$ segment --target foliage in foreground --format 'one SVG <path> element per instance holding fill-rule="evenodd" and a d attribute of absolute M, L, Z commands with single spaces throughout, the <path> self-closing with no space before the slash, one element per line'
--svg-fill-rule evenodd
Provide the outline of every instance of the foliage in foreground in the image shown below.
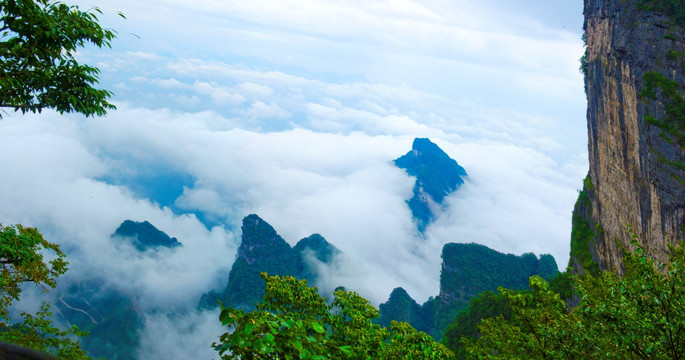
<path fill-rule="evenodd" d="M 257 310 L 248 312 L 228 307 L 222 309 L 220 317 L 222 324 L 230 328 L 213 346 L 224 359 L 437 359 L 453 359 L 453 353 L 426 334 L 416 330 L 406 323 L 393 322 L 388 330 L 370 321 L 378 316 L 378 311 L 365 299 L 354 292 L 337 290 L 334 295 L 334 301 L 330 304 L 320 296 L 316 288 L 308 287 L 306 280 L 298 280 L 291 276 L 268 276 L 262 272 L 262 277 L 266 282 L 266 293 L 262 302 L 257 305 Z"/>
<path fill-rule="evenodd" d="M 116 34 L 113 30 L 101 28 L 97 15 L 102 13 L 97 7 L 82 12 L 78 6 L 52 0 L 0 0 L 0 108 L 9 108 L 16 111 L 37 113 L 49 107 L 60 113 L 77 112 L 88 116 L 105 114 L 107 110 L 116 108 L 107 101 L 112 92 L 92 87 L 98 83 L 99 68 L 77 62 L 75 56 L 77 51 L 89 44 L 99 47 L 109 47 Z M 20 323 L 11 318 L 8 307 L 20 299 L 22 283 L 32 282 L 46 291 L 55 287 L 57 278 L 67 270 L 67 263 L 58 245 L 47 242 L 37 230 L 19 225 L 3 227 L 0 223 L 0 341 L 14 343 L 37 350 L 50 352 L 64 359 L 89 359 L 76 339 L 83 334 L 75 328 L 65 331 L 60 330 L 53 326 L 48 304 L 44 304 L 35 315 L 22 313 Z M 43 258 L 44 252 L 54 252 L 53 259 L 46 263 Z"/>
<path fill-rule="evenodd" d="M 500 288 L 512 309 L 512 317 L 509 321 L 501 317 L 487 319 L 480 325 L 481 337 L 475 342 L 464 340 L 469 358 L 480 359 L 685 359 L 685 247 L 682 243 L 672 249 L 669 263 L 656 266 L 645 254 L 636 241 L 632 243 L 638 248 L 634 253 L 626 252 L 624 278 L 613 272 L 605 272 L 596 277 L 588 276 L 576 278 L 575 285 L 580 301 L 579 305 L 569 312 L 564 301 L 550 288 L 548 283 L 539 277 L 531 277 L 530 282 L 531 292 L 517 292 Z"/>
<path fill-rule="evenodd" d="M 68 112 L 76 112 L 88 115 L 104 115 L 106 111 L 115 107 L 106 100 L 113 94 L 106 90 L 93 88 L 98 82 L 99 68 L 77 62 L 75 55 L 78 49 L 90 44 L 100 47 L 109 46 L 116 33 L 112 30 L 104 29 L 99 25 L 97 15 L 102 12 L 96 7 L 89 11 L 81 11 L 78 6 L 68 5 L 59 1 L 43 0 L 0 0 L 0 107 L 12 108 L 16 111 L 37 113 L 46 108 L 52 108 L 61 113 Z"/>
<path fill-rule="evenodd" d="M 75 328 L 63 331 L 55 327 L 50 319 L 51 315 L 48 304 L 44 303 L 36 314 L 22 313 L 20 322 L 13 319 L 8 308 L 14 302 L 19 300 L 22 290 L 21 285 L 26 282 L 33 282 L 36 286 L 40 286 L 45 291 L 56 286 L 56 279 L 66 271 L 68 265 L 59 246 L 44 239 L 37 229 L 24 227 L 20 225 L 6 226 L 0 225 L 0 341 L 17 344 L 31 349 L 53 353 L 63 359 L 90 359 L 80 346 L 79 341 L 74 339 L 84 335 Z M 46 250 L 54 253 L 54 258 L 46 262 L 43 257 Z"/>
<path fill-rule="evenodd" d="M 442 343 L 449 349 L 454 352 L 457 359 L 465 359 L 466 353 L 461 340 L 464 338 L 474 341 L 480 336 L 478 327 L 483 319 L 501 316 L 505 319 L 511 319 L 511 309 L 508 304 L 504 295 L 490 291 L 485 291 L 478 296 L 472 299 L 467 308 L 458 313 L 454 322 L 449 325 L 445 331 L 442 338 Z"/>

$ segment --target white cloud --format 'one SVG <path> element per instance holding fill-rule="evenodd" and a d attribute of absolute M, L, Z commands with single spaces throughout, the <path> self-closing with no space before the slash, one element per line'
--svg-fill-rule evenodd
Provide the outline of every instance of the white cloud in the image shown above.
<path fill-rule="evenodd" d="M 106 166 L 84 146 L 77 122 L 48 112 L 40 116 L 8 117 L 0 125 L 2 161 L 8 174 L 0 180 L 0 221 L 5 224 L 19 223 L 38 227 L 49 241 L 60 243 L 68 254 L 73 274 L 99 274 L 111 282 L 140 295 L 144 305 L 159 304 L 174 306 L 192 301 L 210 286 L 215 273 L 228 268 L 237 245 L 232 234 L 221 228 L 207 229 L 193 216 L 177 216 L 168 209 L 161 209 L 147 200 L 137 199 L 126 189 L 106 184 L 95 179 L 106 172 Z M 109 237 L 121 222 L 127 219 L 148 220 L 172 236 L 180 238 L 185 246 L 174 251 L 143 257 L 130 256 L 125 248 L 117 248 Z"/>
<path fill-rule="evenodd" d="M 238 105 L 246 101 L 245 97 L 239 94 L 232 93 L 227 88 L 214 83 L 196 81 L 193 85 L 194 90 L 199 94 L 209 96 L 214 102 L 219 104 Z"/>
<path fill-rule="evenodd" d="M 408 135 L 391 136 L 371 135 L 360 132 L 339 135 L 300 129 L 285 132 L 263 133 L 241 130 L 211 131 L 211 122 L 198 115 L 123 109 L 106 121 L 91 121 L 88 138 L 100 139 L 91 145 L 110 158 L 133 157 L 131 161 L 171 163 L 197 180 L 175 203 L 180 208 L 207 213 L 236 227 L 242 217 L 250 213 L 257 213 L 274 226 L 291 244 L 317 231 L 348 254 L 351 262 L 330 278 L 355 287 L 377 302 L 381 302 L 393 287 L 400 285 L 410 289 L 420 300 L 436 294 L 441 246 L 448 242 L 480 242 L 501 251 L 519 254 L 525 252 L 552 253 L 562 268 L 567 263 L 570 228 L 570 213 L 584 168 L 573 163 L 560 164 L 536 150 L 516 145 L 502 145 L 491 140 L 473 141 L 451 136 L 432 138 L 464 166 L 471 175 L 468 184 L 450 199 L 450 208 L 429 231 L 428 241 L 423 243 L 414 235 L 409 211 L 404 202 L 410 197 L 413 180 L 391 164 L 391 160 L 408 151 L 413 137 Z M 358 269 L 368 269 L 367 276 L 357 277 Z M 422 272 L 413 268 L 409 263 L 426 270 Z"/>
<path fill-rule="evenodd" d="M 251 98 L 262 99 L 269 98 L 274 92 L 274 90 L 268 86 L 250 82 L 246 82 L 238 85 L 239 92 L 242 94 Z"/>
<path fill-rule="evenodd" d="M 211 348 L 211 344 L 219 340 L 219 336 L 228 330 L 220 324 L 218 311 L 193 312 L 171 318 L 163 314 L 147 315 L 144 320 L 144 328 L 141 338 L 141 342 L 136 358 L 150 360 L 183 359 L 208 359 L 213 358 L 219 354 Z"/>
<path fill-rule="evenodd" d="M 165 79 L 161 79 L 157 78 L 159 79 L 154 79 L 150 81 L 153 84 L 165 89 L 182 89 L 187 88 L 189 87 L 185 84 L 176 79 L 172 78 Z"/>
<path fill-rule="evenodd" d="M 244 113 L 247 117 L 251 118 L 267 120 L 270 119 L 285 119 L 290 117 L 292 115 L 290 113 L 280 108 L 277 104 L 271 103 L 267 104 L 260 101 L 257 101 L 252 103 L 248 109 Z"/>
<path fill-rule="evenodd" d="M 563 269 L 568 258 L 571 209 L 587 167 L 584 97 L 576 60 L 583 53 L 577 30 L 564 30 L 549 20 L 566 19 L 566 14 L 542 18 L 529 17 L 519 8 L 550 13 L 549 9 L 569 5 L 527 0 L 517 3 L 514 11 L 493 6 L 493 1 L 336 1 L 293 0 L 225 1 L 123 0 L 102 5 L 105 24 L 119 30 L 113 51 L 87 50 L 78 55 L 101 68 L 104 88 L 115 87 L 118 110 L 103 118 L 62 117 L 49 112 L 34 116 L 7 116 L 0 124 L 0 160 L 5 166 L 0 182 L 0 222 L 38 226 L 49 240 L 61 243 L 68 250 L 73 274 L 97 273 L 141 295 L 143 307 L 180 307 L 195 303 L 200 293 L 218 285 L 234 258 L 241 218 L 254 211 L 274 226 L 290 244 L 317 231 L 348 255 L 324 270 L 326 288 L 343 285 L 361 292 L 376 304 L 385 300 L 393 287 L 402 286 L 419 302 L 438 292 L 441 246 L 447 242 L 479 242 L 506 252 L 552 253 Z M 407 204 L 414 181 L 390 162 L 408 151 L 416 136 L 432 138 L 471 174 L 463 189 L 448 198 L 449 208 L 428 230 L 426 239 L 416 237 Z M 189 358 L 208 350 L 209 334 L 219 335 L 218 322 L 207 313 L 188 313 L 177 323 L 162 315 L 147 316 L 140 358 L 158 358 L 172 346 Z M 130 174 L 166 168 L 193 179 L 181 188 L 172 208 L 164 208 L 129 187 L 105 183 L 108 174 Z M 183 242 L 183 248 L 140 256 L 112 243 L 109 236 L 123 219 L 146 220 Z M 185 211 L 201 213 L 225 224 L 210 229 Z M 124 11 L 128 21 L 111 18 L 116 11 Z"/>

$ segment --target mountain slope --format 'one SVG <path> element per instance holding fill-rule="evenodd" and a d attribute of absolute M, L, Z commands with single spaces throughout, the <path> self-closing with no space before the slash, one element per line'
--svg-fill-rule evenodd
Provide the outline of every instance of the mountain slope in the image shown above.
<path fill-rule="evenodd" d="M 388 301 L 380 306 L 381 315 L 379 323 L 385 326 L 392 320 L 405 321 L 420 330 L 427 332 L 438 340 L 447 326 L 454 321 L 456 314 L 467 306 L 470 300 L 485 291 L 496 291 L 499 286 L 511 289 L 524 289 L 528 287 L 529 276 L 539 275 L 548 280 L 559 273 L 554 258 L 550 255 L 542 255 L 538 257 L 531 253 L 520 255 L 504 254 L 478 244 L 449 243 L 443 247 L 442 256 L 443 261 L 440 278 L 440 294 L 430 299 L 419 308 L 412 304 L 416 304 L 402 288 L 394 289 Z"/>
<path fill-rule="evenodd" d="M 76 325 L 79 329 L 90 333 L 83 341 L 83 348 L 94 356 L 114 360 L 135 358 L 136 351 L 139 341 L 139 333 L 143 326 L 143 316 L 138 307 L 138 301 L 135 295 L 121 289 L 108 285 L 105 280 L 93 274 L 88 274 L 76 282 L 59 287 L 56 305 L 57 314 L 69 325 Z M 147 221 L 141 222 L 125 220 L 115 231 L 111 236 L 113 241 L 129 241 L 139 251 L 141 256 L 146 256 L 145 251 L 158 248 L 167 248 L 171 249 L 182 246 L 180 242 L 161 231 Z"/>
<path fill-rule="evenodd" d="M 198 306 L 202 308 L 213 308 L 217 306 L 217 300 L 221 301 L 224 306 L 228 306 L 252 310 L 261 299 L 264 293 L 264 283 L 260 276 L 260 272 L 266 272 L 270 275 L 290 275 L 299 278 L 305 278 L 315 283 L 317 279 L 317 264 L 329 264 L 341 252 L 328 242 L 319 233 L 300 240 L 293 249 L 275 230 L 272 226 L 255 214 L 250 214 L 243 219 L 242 230 L 242 240 L 234 263 L 229 274 L 226 287 L 220 292 L 212 291 L 203 295 Z"/>

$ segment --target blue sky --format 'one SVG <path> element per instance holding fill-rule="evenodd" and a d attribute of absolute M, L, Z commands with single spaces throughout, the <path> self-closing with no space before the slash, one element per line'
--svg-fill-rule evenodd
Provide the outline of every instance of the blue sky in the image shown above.
<path fill-rule="evenodd" d="M 235 1 L 121 0 L 105 4 L 80 0 L 83 9 L 96 5 L 103 9 L 102 23 L 120 33 L 110 49 L 84 49 L 78 57 L 102 69 L 102 86 L 114 91 L 118 110 L 101 119 L 71 115 L 7 115 L 0 123 L 0 156 L 7 174 L 0 179 L 0 222 L 34 225 L 68 250 L 73 273 L 94 272 L 140 294 L 143 308 L 173 307 L 195 302 L 201 293 L 224 282 L 239 242 L 239 221 L 250 212 L 260 214 L 291 244 L 317 231 L 348 255 L 334 266 L 323 268 L 326 289 L 341 285 L 356 289 L 377 304 L 386 300 L 393 287 L 402 286 L 420 302 L 437 293 L 441 246 L 448 242 L 478 242 L 509 253 L 552 253 L 563 270 L 568 260 L 572 206 L 587 170 L 586 104 L 578 60 L 581 55 L 582 2 L 550 1 L 277 0 Z M 423 237 L 416 235 L 405 200 L 410 198 L 413 181 L 390 162 L 409 151 L 414 137 L 429 137 L 467 170 L 470 180 L 447 200 L 448 206 Z M 147 220 L 185 244 L 173 252 L 138 256 L 112 242 L 109 236 L 124 219 Z M 140 353 L 154 360 L 169 344 L 149 335 Z M 149 332 L 172 324 L 168 319 L 150 317 Z M 203 315 L 193 321 L 211 325 L 213 316 Z M 125 13 L 127 21 L 116 16 L 117 10 Z"/>

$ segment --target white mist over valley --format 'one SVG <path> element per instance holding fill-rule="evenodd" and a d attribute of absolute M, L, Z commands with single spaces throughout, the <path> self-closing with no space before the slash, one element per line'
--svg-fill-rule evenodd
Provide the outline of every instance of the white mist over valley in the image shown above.
<path fill-rule="evenodd" d="M 48 241 L 58 243 L 66 253 L 71 268 L 59 282 L 69 283 L 85 276 L 98 276 L 109 286 L 130 291 L 145 317 L 138 353 L 140 359 L 217 357 L 210 345 L 223 331 L 216 311 L 196 309 L 203 292 L 224 288 L 240 242 L 242 218 L 257 213 L 290 244 L 318 232 L 346 255 L 320 269 L 322 289 L 329 291 L 340 285 L 360 293 L 377 306 L 399 285 L 420 303 L 438 294 L 442 246 L 447 243 L 478 243 L 508 254 L 553 254 L 561 271 L 568 263 L 572 208 L 588 169 L 584 94 L 578 59 L 582 54 L 582 3 L 548 5 L 540 1 L 525 1 L 519 10 L 495 1 L 326 1 L 187 2 L 183 1 L 127 1 L 103 4 L 80 1 L 84 9 L 96 4 L 104 11 L 104 23 L 120 33 L 111 50 L 84 50 L 79 56 L 101 68 L 101 86 L 113 90 L 116 109 L 104 117 L 88 118 L 78 115 L 4 113 L 0 125 L 0 223 L 36 226 Z M 406 201 L 411 198 L 414 179 L 392 162 L 409 151 L 417 137 L 430 139 L 468 171 L 466 182 L 445 200 L 447 205 L 422 234 L 417 231 Z M 126 220 L 147 221 L 182 243 L 183 247 L 140 252 L 110 236 Z M 40 293 L 16 305 L 17 310 L 36 307 Z M 125 13 L 127 21 L 115 16 L 117 10 Z"/>

